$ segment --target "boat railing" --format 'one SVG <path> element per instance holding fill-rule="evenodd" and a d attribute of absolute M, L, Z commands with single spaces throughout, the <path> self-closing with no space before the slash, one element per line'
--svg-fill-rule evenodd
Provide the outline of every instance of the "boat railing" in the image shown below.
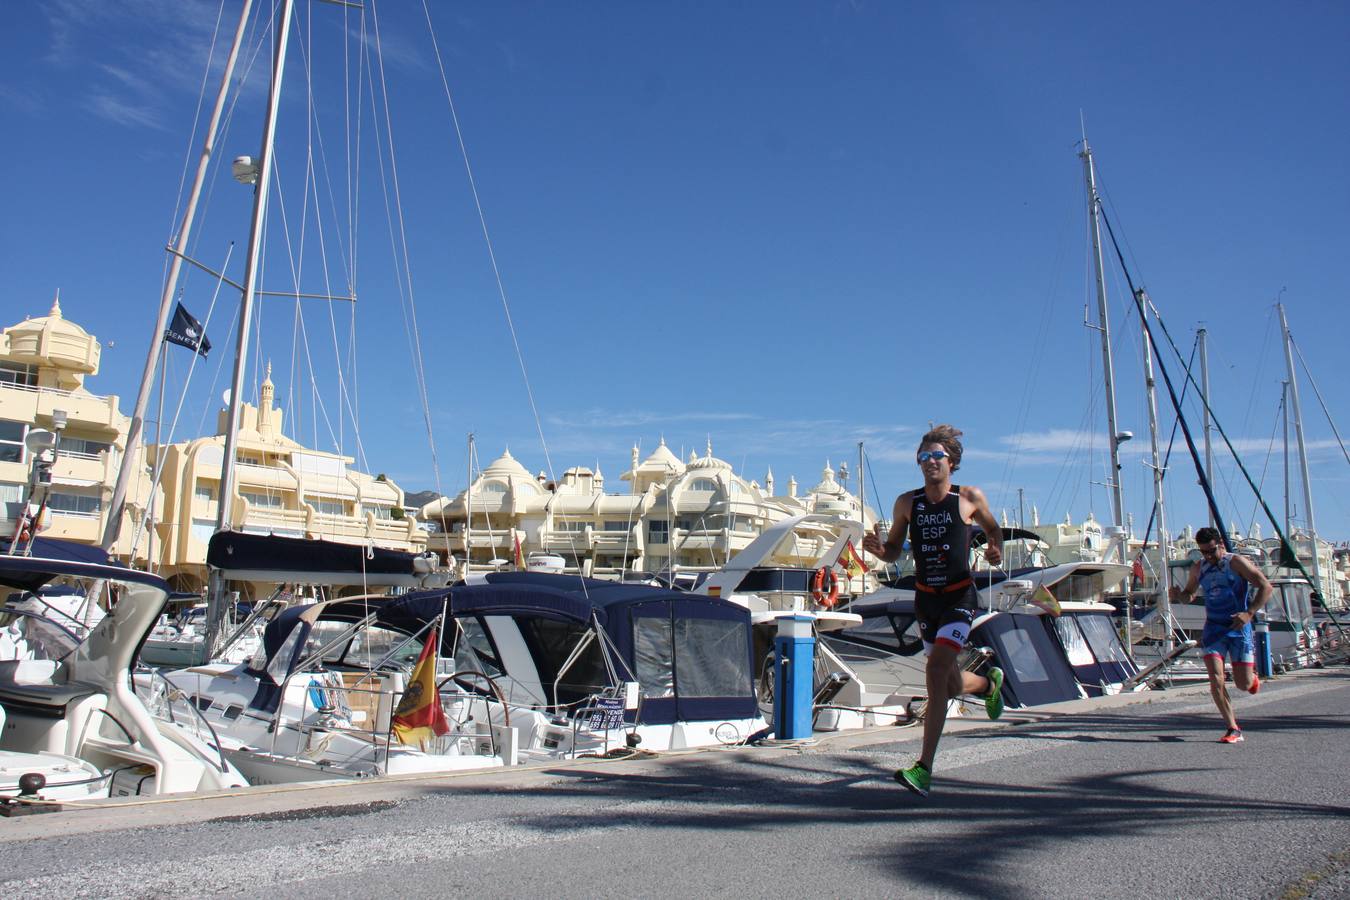
<path fill-rule="evenodd" d="M 350 673 L 328 672 L 296 672 L 311 677 L 301 696 L 299 710 L 293 721 L 285 712 L 285 701 L 279 704 L 272 721 L 272 754 L 277 753 L 277 738 L 286 729 L 303 737 L 306 748 L 301 755 L 326 748 L 325 737 L 341 733 L 361 740 L 345 757 L 329 758 L 339 767 L 354 761 L 369 747 L 373 754 L 371 760 L 377 770 L 386 765 L 390 754 L 401 744 L 393 728 L 396 712 L 408 689 L 390 689 L 376 681 L 383 673 L 371 670 Z M 468 723 L 479 721 L 472 714 L 472 703 L 488 703 L 490 698 L 460 686 L 456 691 L 439 691 L 440 704 L 451 726 L 449 732 L 406 747 L 433 755 L 499 755 L 499 746 L 490 728 L 483 732 Z M 284 698 L 294 678 L 289 676 L 281 686 Z M 500 693 L 493 684 L 494 697 L 500 698 Z M 343 674 L 357 676 L 349 682 Z M 476 675 L 462 671 L 459 676 Z"/>
<path fill-rule="evenodd" d="M 145 687 L 141 699 L 154 717 L 165 720 L 177 728 L 190 734 L 203 744 L 213 749 L 216 759 L 207 761 L 224 774 L 229 768 L 218 733 L 202 713 L 193 697 L 189 697 L 185 691 L 168 680 L 158 668 L 147 669 L 151 682 Z"/>

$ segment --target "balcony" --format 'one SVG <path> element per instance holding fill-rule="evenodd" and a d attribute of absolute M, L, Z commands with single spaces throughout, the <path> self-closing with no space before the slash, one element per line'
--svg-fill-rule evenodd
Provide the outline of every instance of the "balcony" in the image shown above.
<path fill-rule="evenodd" d="M 6 409 L 6 416 L 15 420 L 33 422 L 39 427 L 48 427 L 52 412 L 59 409 L 65 412 L 71 426 L 120 435 L 126 426 L 125 419 L 116 412 L 118 398 L 114 395 L 100 396 L 80 391 L 67 391 L 53 388 L 22 385 L 9 382 L 0 382 L 0 401 Z"/>

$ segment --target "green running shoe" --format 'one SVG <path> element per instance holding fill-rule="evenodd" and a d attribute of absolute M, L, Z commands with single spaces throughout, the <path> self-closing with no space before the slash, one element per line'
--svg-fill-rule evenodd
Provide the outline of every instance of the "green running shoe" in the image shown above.
<path fill-rule="evenodd" d="M 929 795 L 931 780 L 931 772 L 917 763 L 906 769 L 897 770 L 894 775 L 894 779 L 909 790 L 921 797 L 925 797 Z"/>
<path fill-rule="evenodd" d="M 1003 714 L 1004 704 L 1001 694 L 1004 678 L 1004 674 L 1001 668 L 992 667 L 987 671 L 987 676 L 990 682 L 990 689 L 985 698 L 985 706 L 989 719 L 996 720 Z"/>

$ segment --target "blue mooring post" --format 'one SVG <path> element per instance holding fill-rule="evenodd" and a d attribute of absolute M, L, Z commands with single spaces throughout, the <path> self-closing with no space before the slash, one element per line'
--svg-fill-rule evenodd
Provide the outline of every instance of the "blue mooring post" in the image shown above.
<path fill-rule="evenodd" d="M 779 739 L 800 739 L 810 737 L 813 731 L 813 695 L 815 638 L 812 629 L 812 618 L 807 616 L 786 616 L 778 619 L 778 631 L 775 640 L 775 673 L 774 722 L 775 736 Z"/>
<path fill-rule="evenodd" d="M 1253 625 L 1255 643 L 1257 676 L 1263 678 L 1267 678 L 1273 675 L 1273 666 L 1269 636 L 1269 624 L 1264 610 L 1256 613 Z"/>

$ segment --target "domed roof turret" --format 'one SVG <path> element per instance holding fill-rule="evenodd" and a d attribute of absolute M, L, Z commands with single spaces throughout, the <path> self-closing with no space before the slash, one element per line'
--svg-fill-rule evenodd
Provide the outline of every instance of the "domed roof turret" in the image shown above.
<path fill-rule="evenodd" d="M 716 458 L 712 455 L 711 441 L 709 439 L 706 449 L 706 455 L 701 458 L 697 457 L 691 450 L 691 457 L 688 466 L 689 470 L 700 469 L 725 469 L 730 470 L 733 468 L 731 464 L 723 460 Z"/>
<path fill-rule="evenodd" d="M 51 367 L 82 375 L 95 374 L 98 369 L 101 350 L 97 339 L 78 325 L 63 318 L 58 295 L 46 316 L 31 318 L 4 329 L 7 356 L 17 362 Z"/>
<path fill-rule="evenodd" d="M 495 460 L 484 469 L 482 473 L 483 477 L 505 478 L 512 477 L 534 480 L 526 468 L 511 455 L 508 447 L 504 452 L 502 456 Z"/>

